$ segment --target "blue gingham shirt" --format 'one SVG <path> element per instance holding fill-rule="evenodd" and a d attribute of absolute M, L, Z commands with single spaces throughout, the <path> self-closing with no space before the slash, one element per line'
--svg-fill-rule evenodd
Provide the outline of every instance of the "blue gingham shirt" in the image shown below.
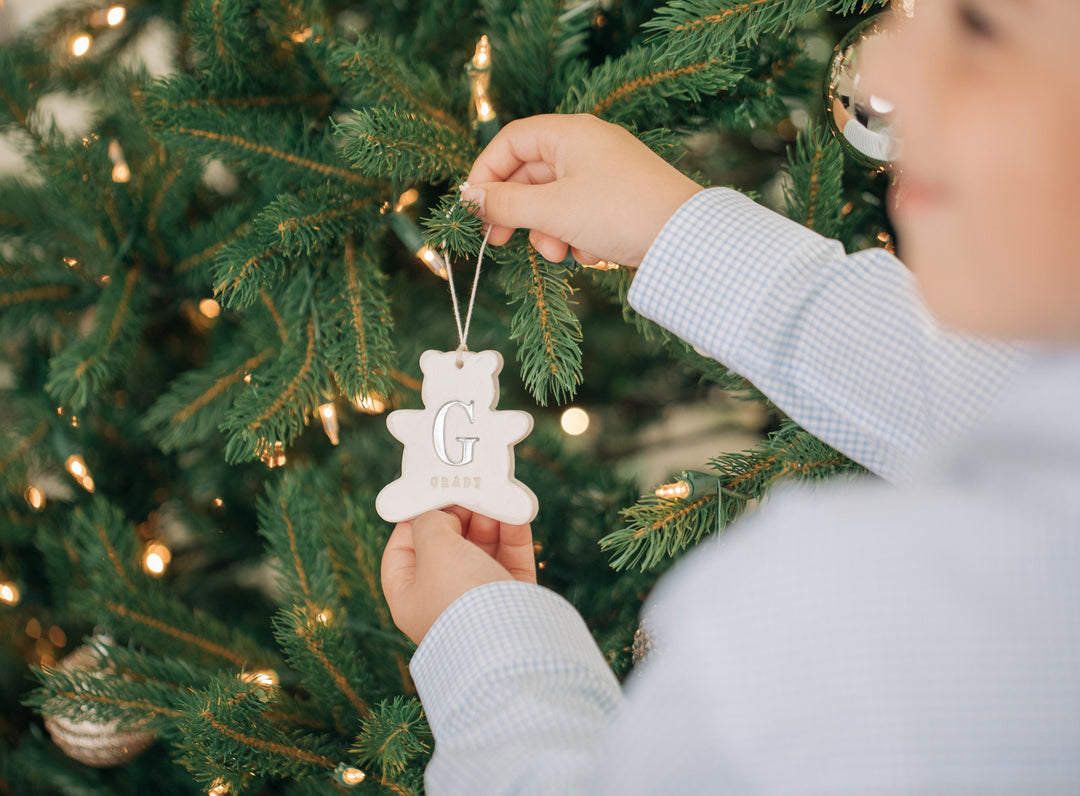
<path fill-rule="evenodd" d="M 476 588 L 453 603 L 431 628 L 410 664 L 437 743 L 425 780 L 429 794 L 1080 794 L 1080 585 L 1080 350 L 1029 351 L 946 332 L 926 314 L 907 270 L 883 250 L 846 256 L 842 248 L 724 188 L 695 194 L 665 226 L 636 275 L 630 299 L 637 309 L 752 380 L 799 423 L 887 479 L 778 490 L 760 511 L 693 553 L 662 580 L 645 611 L 656 647 L 621 690 L 580 617 L 563 598 L 541 587 L 507 581 Z"/>

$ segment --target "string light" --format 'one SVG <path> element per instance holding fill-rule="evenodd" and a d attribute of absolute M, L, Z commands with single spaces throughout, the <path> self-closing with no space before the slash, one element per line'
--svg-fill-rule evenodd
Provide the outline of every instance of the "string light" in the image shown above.
<path fill-rule="evenodd" d="M 287 460 L 283 444 L 279 441 L 275 441 L 272 446 L 268 445 L 264 446 L 264 451 L 260 459 L 271 469 L 278 467 L 284 466 Z"/>
<path fill-rule="evenodd" d="M 488 97 L 488 91 L 490 83 L 491 53 L 491 46 L 487 36 L 483 35 L 477 45 L 468 70 L 477 118 L 479 123 L 494 122 L 496 115 Z"/>
<path fill-rule="evenodd" d="M 335 405 L 331 402 L 318 406 L 318 411 L 326 434 L 333 445 L 336 446 L 339 444 L 339 424 Z"/>
<path fill-rule="evenodd" d="M 682 499 L 687 497 L 691 493 L 691 488 L 689 483 L 680 480 L 673 483 L 662 485 L 656 488 L 654 494 L 659 498 L 669 500 Z"/>
<path fill-rule="evenodd" d="M 72 454 L 67 459 L 65 463 L 65 468 L 78 484 L 88 492 L 93 493 L 95 490 L 95 485 L 84 459 L 79 454 Z"/>
<path fill-rule="evenodd" d="M 198 309 L 205 317 L 212 319 L 216 318 L 220 315 L 221 309 L 220 304 L 212 298 L 204 298 L 199 302 Z"/>
<path fill-rule="evenodd" d="M 48 631 L 48 640 L 56 647 L 62 647 L 66 646 L 67 640 L 66 634 L 60 626 L 52 625 Z"/>
<path fill-rule="evenodd" d="M 266 670 L 258 670 L 242 673 L 238 676 L 241 681 L 258 684 L 266 688 L 271 688 L 279 684 L 279 677 L 275 670 L 269 669 Z"/>
<path fill-rule="evenodd" d="M 411 188 L 402 193 L 393 209 L 395 212 L 399 213 L 413 204 L 419 199 L 419 192 L 416 188 Z"/>
<path fill-rule="evenodd" d="M 707 495 L 718 494 L 720 490 L 720 483 L 717 476 L 697 471 L 685 471 L 680 473 L 676 481 L 657 487 L 654 493 L 658 498 L 672 500 L 699 497 Z"/>
<path fill-rule="evenodd" d="M 366 777 L 365 773 L 359 769 L 344 763 L 340 763 L 335 769 L 333 773 L 338 782 L 347 786 L 353 787 L 363 782 Z"/>
<path fill-rule="evenodd" d="M 159 576 L 163 575 L 171 561 L 172 556 L 171 551 L 167 545 L 160 541 L 152 541 L 147 544 L 143 554 L 142 563 L 142 567 L 145 572 L 153 576 Z"/>
<path fill-rule="evenodd" d="M 110 139 L 108 154 L 114 165 L 112 171 L 112 181 L 119 183 L 125 183 L 129 181 L 132 176 L 118 139 Z"/>
<path fill-rule="evenodd" d="M 72 40 L 71 45 L 71 51 L 74 56 L 81 57 L 87 53 L 91 45 L 92 39 L 88 34 L 81 34 Z"/>
<path fill-rule="evenodd" d="M 427 265 L 430 270 L 442 279 L 448 279 L 448 273 L 444 259 L 435 249 L 425 243 L 420 249 L 416 251 L 416 256 Z"/>
<path fill-rule="evenodd" d="M 443 279 L 447 279 L 447 271 L 445 262 L 440 254 L 433 248 L 425 243 L 423 234 L 418 226 L 404 213 L 394 212 L 389 203 L 385 203 L 381 211 L 388 216 L 391 228 L 406 247 L 411 251 L 434 273 Z"/>
<path fill-rule="evenodd" d="M 222 508 L 224 504 L 223 498 L 219 497 L 215 497 L 212 502 L 213 506 L 217 508 Z"/>
<path fill-rule="evenodd" d="M 326 608 L 316 614 L 315 620 L 322 624 L 328 624 L 331 620 L 333 616 L 332 611 L 328 608 Z"/>
<path fill-rule="evenodd" d="M 342 779 L 346 785 L 354 785 L 359 784 L 364 781 L 365 775 L 361 770 L 349 767 L 342 772 Z"/>
<path fill-rule="evenodd" d="M 252 374 L 247 372 L 244 376 L 243 380 L 245 384 L 250 384 L 252 380 Z"/>
<path fill-rule="evenodd" d="M 487 70 L 490 66 L 490 57 L 491 51 L 490 42 L 486 34 L 482 36 L 475 49 L 472 64 L 473 68 L 479 70 Z"/>
<path fill-rule="evenodd" d="M 355 397 L 352 402 L 359 411 L 370 414 L 380 414 L 386 410 L 386 402 L 377 396 L 368 394 Z"/>
<path fill-rule="evenodd" d="M 117 5 L 108 9 L 106 16 L 107 24 L 111 27 L 116 27 L 122 23 L 126 15 L 126 9 L 122 6 Z"/>
<path fill-rule="evenodd" d="M 590 421 L 589 415 L 585 410 L 578 407 L 571 407 L 564 411 L 561 417 L 560 422 L 563 431 L 569 435 L 574 436 L 578 436 L 584 433 L 588 428 Z"/>
<path fill-rule="evenodd" d="M 226 796 L 229 792 L 228 787 L 221 779 L 216 779 L 208 791 L 208 796 Z"/>
<path fill-rule="evenodd" d="M 21 596 L 19 589 L 13 582 L 4 582 L 0 584 L 0 602 L 13 606 L 19 603 Z"/>
<path fill-rule="evenodd" d="M 46 498 L 44 493 L 37 486 L 29 485 L 24 492 L 24 498 L 29 506 L 36 511 L 41 511 L 44 507 L 46 503 Z"/>
<path fill-rule="evenodd" d="M 68 267 L 73 268 L 78 267 L 78 260 L 74 258 L 68 257 L 63 257 L 62 260 Z"/>

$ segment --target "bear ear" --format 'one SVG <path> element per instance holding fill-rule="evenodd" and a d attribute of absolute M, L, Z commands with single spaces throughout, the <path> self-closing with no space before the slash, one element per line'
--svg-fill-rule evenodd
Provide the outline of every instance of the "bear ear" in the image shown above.
<path fill-rule="evenodd" d="M 422 373 L 427 375 L 437 369 L 439 359 L 446 354 L 435 350 L 425 350 L 421 356 L 419 362 Z"/>
<path fill-rule="evenodd" d="M 503 368 L 504 362 L 501 353 L 495 350 L 487 350 L 476 353 L 476 361 L 486 372 L 490 372 L 493 376 L 497 376 Z"/>

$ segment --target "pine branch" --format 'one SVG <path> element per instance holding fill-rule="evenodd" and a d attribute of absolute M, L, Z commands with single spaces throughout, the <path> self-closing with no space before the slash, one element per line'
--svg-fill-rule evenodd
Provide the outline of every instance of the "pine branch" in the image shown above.
<path fill-rule="evenodd" d="M 139 566 L 135 530 L 119 510 L 96 495 L 87 508 L 76 508 L 67 535 L 62 539 L 45 538 L 42 542 L 43 551 L 53 564 L 76 573 L 79 580 L 71 600 L 81 615 L 131 636 L 145 646 L 165 654 L 176 653 L 199 660 L 224 661 L 239 668 L 247 664 L 273 664 L 274 657 L 245 635 L 198 611 L 193 611 L 165 590 L 163 584 L 144 574 Z"/>
<path fill-rule="evenodd" d="M 226 306 L 238 309 L 248 307 L 257 300 L 260 288 L 274 286 L 286 278 L 295 262 L 308 263 L 311 255 L 331 247 L 354 230 L 368 226 L 378 202 L 374 196 L 334 193 L 324 187 L 302 197 L 290 194 L 280 195 L 257 216 L 247 233 L 222 247 L 215 258 L 214 277 L 216 294 Z"/>
<path fill-rule="evenodd" d="M 445 250 L 450 257 L 476 257 L 479 253 L 483 238 L 482 221 L 472 210 L 473 206 L 463 203 L 456 188 L 449 194 L 442 196 L 435 208 L 421 222 L 426 234 L 425 238 L 426 244 L 438 251 Z"/>
<path fill-rule="evenodd" d="M 519 343 L 517 357 L 521 364 L 522 378 L 528 390 L 542 406 L 552 399 L 560 403 L 571 399 L 582 379 L 580 342 L 582 338 L 580 322 L 570 307 L 569 297 L 574 291 L 567 280 L 570 270 L 566 265 L 549 263 L 528 244 L 519 242 L 498 255 L 503 267 L 502 280 L 511 304 L 519 304 L 512 319 L 510 337 Z"/>
<path fill-rule="evenodd" d="M 589 32 L 591 4 L 569 0 L 482 0 L 487 26 L 485 30 L 491 42 L 493 67 L 491 92 L 495 106 L 512 117 L 522 117 L 550 111 L 577 74 L 576 66 L 584 53 Z"/>
<path fill-rule="evenodd" d="M 384 177 L 404 181 L 421 181 L 433 182 L 449 180 L 455 175 L 468 172 L 478 152 L 473 140 L 458 130 L 431 118 L 391 108 L 377 107 L 355 112 L 345 121 L 336 126 L 336 132 L 345 138 L 342 155 L 364 174 L 374 177 Z"/>
<path fill-rule="evenodd" d="M 835 0 L 674 0 L 658 10 L 655 17 L 642 27 L 653 34 L 650 40 L 662 51 L 663 57 L 673 63 L 694 62 L 719 57 L 724 53 L 752 44 L 765 32 L 786 35 L 807 15 L 822 12 L 834 4 Z"/>
<path fill-rule="evenodd" d="M 370 689 L 371 678 L 368 665 L 342 627 L 341 607 L 330 605 L 319 611 L 298 604 L 278 612 L 274 619 L 275 637 L 285 652 L 290 664 L 304 675 L 305 688 L 322 707 L 337 717 L 343 726 L 350 726 L 357 720 L 370 714 L 371 708 L 360 692 Z M 319 620 L 320 613 L 325 617 L 335 606 L 339 609 L 327 619 Z"/>
<path fill-rule="evenodd" d="M 443 105 L 448 93 L 435 71 L 421 63 L 407 64 L 387 41 L 379 36 L 362 33 L 355 43 L 339 45 L 326 52 L 326 67 L 353 97 L 357 105 L 368 105 L 378 107 L 395 107 L 403 111 L 429 118 L 461 135 L 468 135 L 468 131 Z"/>
<path fill-rule="evenodd" d="M 754 449 L 740 453 L 723 454 L 709 463 L 718 478 L 718 493 L 673 500 L 659 498 L 654 495 L 643 496 L 636 505 L 623 511 L 624 527 L 604 537 L 600 543 L 601 549 L 612 553 L 611 566 L 618 570 L 636 567 L 644 571 L 696 544 L 707 534 L 721 530 L 741 514 L 750 501 L 762 498 L 773 485 L 781 479 L 820 480 L 846 474 L 860 474 L 864 469 L 793 423 L 787 420 L 782 428 Z"/>
<path fill-rule="evenodd" d="M 331 264 L 328 283 L 334 286 L 325 300 L 327 311 L 324 315 L 327 319 L 325 353 L 326 361 L 341 392 L 352 400 L 374 397 L 385 399 L 394 392 L 394 384 L 391 375 L 394 371 L 395 355 L 392 318 L 390 314 L 390 303 L 384 287 L 385 277 L 378 269 L 372 250 L 367 246 L 357 249 L 351 236 L 347 236 L 342 259 Z"/>
<path fill-rule="evenodd" d="M 252 356 L 240 358 L 234 353 L 204 369 L 189 371 L 176 378 L 150 408 L 143 420 L 142 427 L 153 436 L 162 450 L 167 453 L 201 444 L 216 433 L 228 407 L 241 388 L 245 377 L 250 375 L 276 353 L 275 348 L 267 348 Z"/>
<path fill-rule="evenodd" d="M 0 279 L 0 327 L 10 332 L 20 327 L 25 328 L 31 318 L 35 318 L 44 312 L 70 311 L 84 303 L 85 297 L 79 285 L 69 279 L 64 281 L 56 280 L 44 281 L 40 280 Z"/>
<path fill-rule="evenodd" d="M 285 344 L 278 360 L 265 370 L 265 375 L 253 381 L 237 398 L 233 406 L 226 414 L 222 429 L 227 435 L 226 458 L 231 464 L 260 456 L 272 450 L 276 441 L 288 446 L 303 429 L 309 416 L 313 414 L 329 390 L 325 370 L 316 345 L 314 319 L 310 317 Z"/>
<path fill-rule="evenodd" d="M 597 67 L 582 84 L 573 88 L 560 108 L 563 112 L 585 112 L 619 123 L 642 122 L 655 125 L 659 119 L 670 117 L 672 112 L 671 100 L 695 101 L 728 89 L 740 76 L 730 65 L 714 57 L 708 57 L 671 66 L 658 57 L 656 52 L 646 49 L 635 49 Z"/>
<path fill-rule="evenodd" d="M 329 493 L 330 488 L 309 468 L 288 472 L 279 484 L 270 486 L 265 497 L 258 499 L 259 529 L 276 558 L 284 605 L 295 605 L 313 609 L 317 612 L 328 606 L 334 599 L 332 572 L 321 537 L 321 523 L 318 511 L 318 495 Z"/>
<path fill-rule="evenodd" d="M 351 750 L 361 763 L 361 768 L 381 770 L 384 777 L 394 777 L 403 773 L 409 765 L 425 764 L 432 754 L 433 740 L 422 707 L 417 699 L 398 697 L 378 703 L 362 723 L 363 728 Z"/>
<path fill-rule="evenodd" d="M 237 680 L 221 680 L 204 689 L 185 694 L 181 703 L 185 716 L 180 722 L 181 735 L 178 744 L 183 753 L 181 761 L 204 786 L 209 787 L 216 783 L 224 785 L 233 793 L 239 793 L 254 784 L 252 771 L 264 776 L 303 779 L 325 776 L 336 767 L 337 750 L 330 739 L 314 732 L 286 733 L 267 718 L 268 699 L 273 697 L 262 686 Z"/>
<path fill-rule="evenodd" d="M 839 143 L 827 128 L 812 127 L 798 136 L 793 153 L 789 153 L 789 172 L 791 179 L 785 190 L 786 211 L 789 217 L 828 238 L 839 238 L 845 224 L 842 210 L 845 203 L 842 182 L 844 167 L 843 153 Z"/>
<path fill-rule="evenodd" d="M 113 280 L 105 289 L 95 311 L 93 327 L 87 336 L 75 341 L 51 361 L 46 389 L 57 401 L 77 411 L 81 409 L 126 367 L 138 343 L 142 320 L 141 313 L 145 298 L 145 288 L 140 286 L 141 268 L 131 267 L 123 280 Z"/>

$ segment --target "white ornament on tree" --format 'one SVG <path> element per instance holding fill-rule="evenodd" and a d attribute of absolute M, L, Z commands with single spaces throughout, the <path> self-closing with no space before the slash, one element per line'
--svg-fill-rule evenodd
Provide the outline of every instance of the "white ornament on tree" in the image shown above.
<path fill-rule="evenodd" d="M 499 394 L 497 377 L 503 366 L 503 357 L 496 351 L 471 352 L 467 351 L 438 352 L 429 349 L 421 357 L 423 410 L 397 410 L 387 416 L 387 426 L 393 436 L 404 444 L 401 477 L 382 489 L 376 499 L 377 513 L 389 523 L 412 519 L 425 511 L 457 505 L 509 524 L 524 524 L 534 519 L 539 509 L 535 494 L 514 477 L 515 460 L 513 446 L 528 435 L 534 423 L 529 413 L 517 410 L 496 410 Z"/>

